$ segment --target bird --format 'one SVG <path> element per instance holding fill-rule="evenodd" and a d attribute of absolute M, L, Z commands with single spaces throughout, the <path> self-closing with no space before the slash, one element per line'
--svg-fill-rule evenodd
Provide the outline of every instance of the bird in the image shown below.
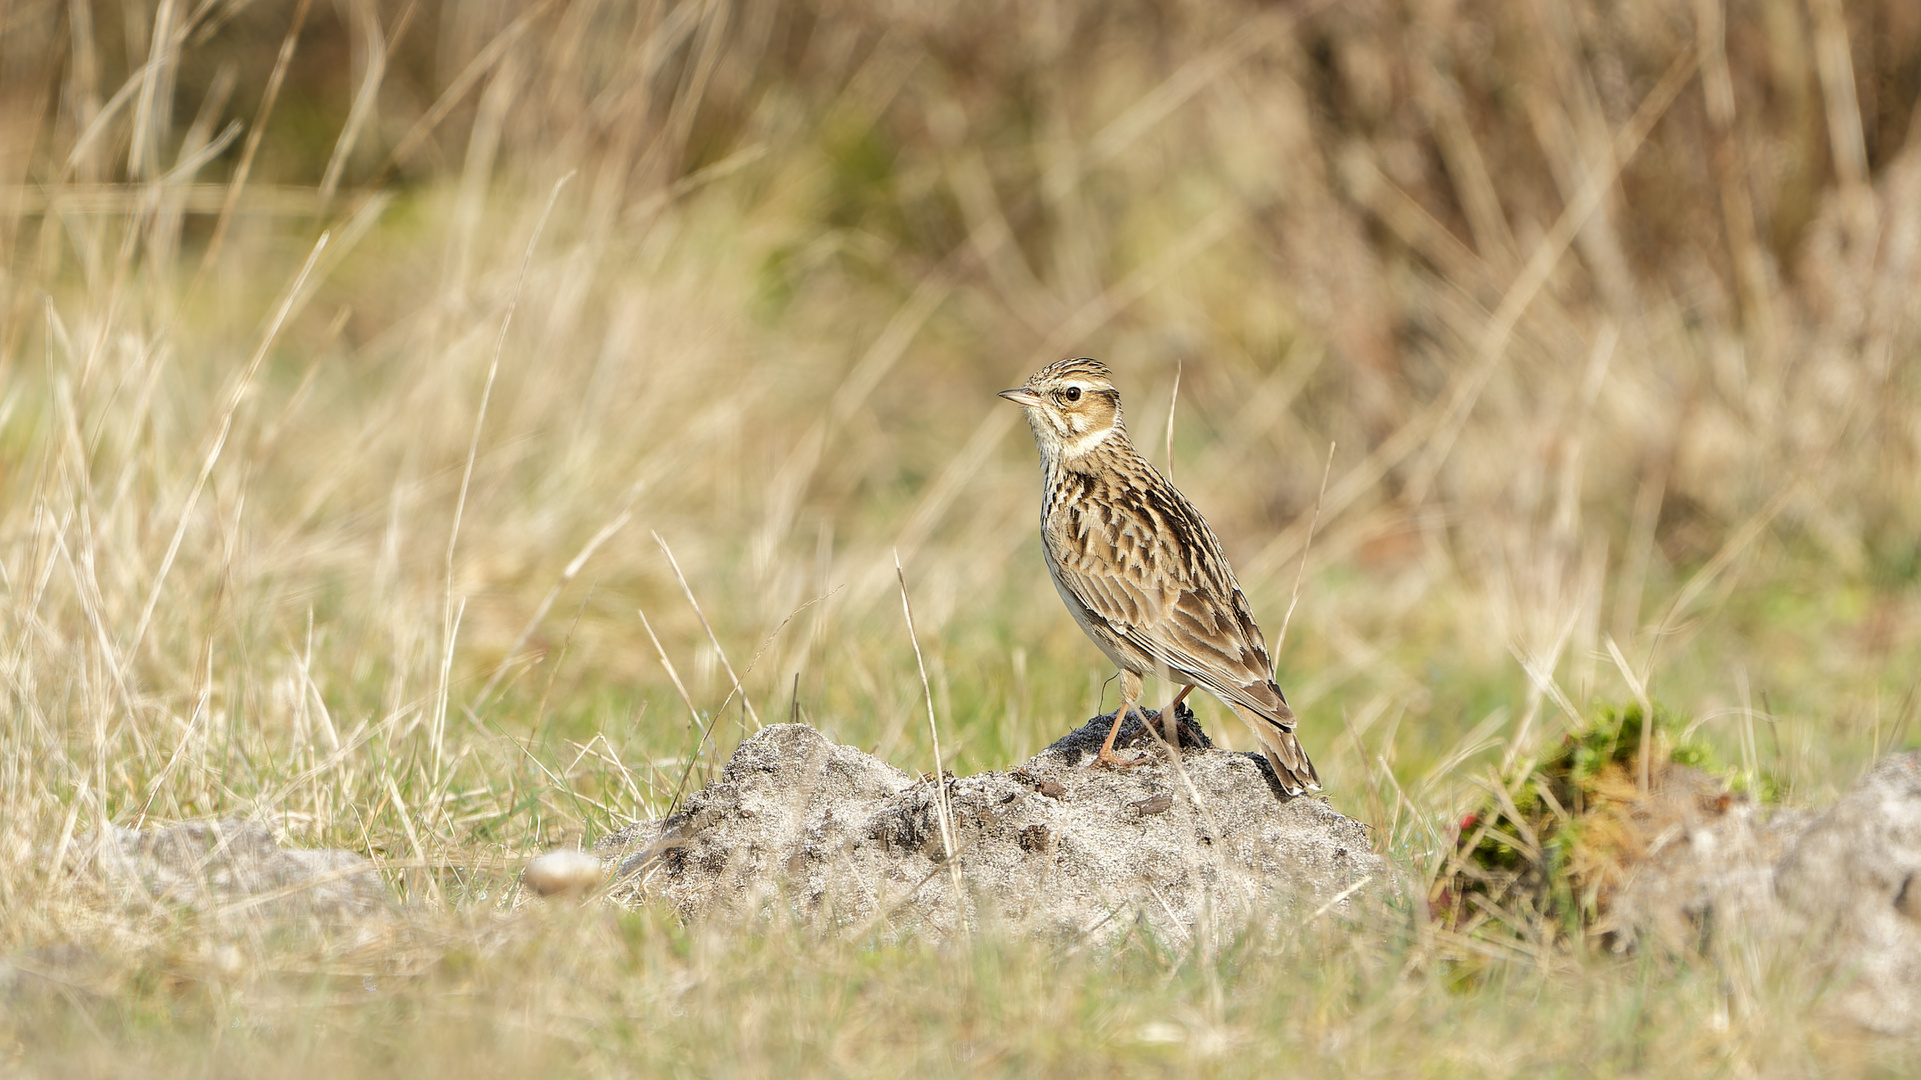
<path fill-rule="evenodd" d="M 1121 721 L 1141 700 L 1144 674 L 1154 673 L 1183 687 L 1161 716 L 1165 719 L 1198 686 L 1219 699 L 1254 733 L 1281 787 L 1290 797 L 1321 789 L 1317 772 L 1295 735 L 1296 720 L 1275 680 L 1263 636 L 1218 540 L 1198 510 L 1132 445 L 1123 422 L 1120 396 L 1108 367 L 1096 359 L 1083 357 L 1059 360 L 1034 373 L 1022 386 L 998 393 L 1023 409 L 1039 448 L 1043 479 L 1041 530 L 1046 563 L 1057 592 L 1080 627 L 1119 669 L 1122 702 L 1096 761 L 1115 768 L 1139 764 L 1112 751 Z"/>

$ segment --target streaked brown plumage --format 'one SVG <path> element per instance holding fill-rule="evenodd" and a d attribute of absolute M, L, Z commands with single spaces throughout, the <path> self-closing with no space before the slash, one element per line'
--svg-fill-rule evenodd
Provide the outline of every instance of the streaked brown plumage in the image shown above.
<path fill-rule="evenodd" d="M 1198 511 L 1130 444 L 1122 420 L 1119 396 L 1107 368 L 1095 359 L 1075 358 L 1048 365 L 1020 387 L 999 394 L 1023 407 L 1040 449 L 1043 473 L 1042 543 L 1053 582 L 1078 624 L 1121 670 L 1122 702 L 1099 759 L 1108 764 L 1134 764 L 1113 754 L 1112 745 L 1121 720 L 1140 700 L 1143 674 L 1155 673 L 1185 686 L 1175 704 L 1197 685 L 1227 704 L 1256 735 L 1283 788 L 1291 795 L 1321 788 L 1315 769 L 1294 735 L 1295 719 L 1274 680 L 1263 638 L 1218 541 Z"/>

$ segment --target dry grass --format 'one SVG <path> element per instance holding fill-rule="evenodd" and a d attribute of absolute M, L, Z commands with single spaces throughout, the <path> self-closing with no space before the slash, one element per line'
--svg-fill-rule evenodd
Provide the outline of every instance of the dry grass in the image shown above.
<path fill-rule="evenodd" d="M 0 951 L 56 980 L 7 999 L 0 1058 L 21 1073 L 498 1072 L 1025 1073 L 1866 1074 L 1912 1052 L 1825 1030 L 1793 958 L 1756 953 L 1744 971 L 1538 952 L 1409 929 L 1253 926 L 1186 955 L 1145 939 L 1100 957 L 1009 941 L 841 943 L 776 924 L 719 938 L 637 914 L 510 908 L 506 884 L 525 854 L 659 812 L 756 724 L 797 716 L 907 767 L 932 768 L 924 692 L 900 615 L 892 551 L 905 568 L 948 767 L 967 772 L 1025 757 L 1092 712 L 1108 671 L 1061 612 L 1037 554 L 1033 450 L 995 391 L 1061 354 L 1099 355 L 1117 368 L 1141 445 L 1172 445 L 1176 475 L 1222 536 L 1272 633 L 1307 562 L 1279 670 L 1336 807 L 1377 825 L 1384 850 L 1424 870 L 1485 764 L 1522 760 L 1596 702 L 1660 699 L 1749 774 L 1818 803 L 1880 752 L 1921 741 L 1912 672 L 1921 656 L 1921 402 L 1914 298 L 1921 295 L 1921 26 L 1906 0 L 1593 3 L 979 6 L 939 17 L 858 4 L 77 3 L 0 12 L 0 666 Z M 180 915 L 111 919 L 60 875 L 55 856 L 77 831 L 224 813 L 270 817 L 291 841 L 371 852 L 413 904 L 407 929 L 374 946 L 227 957 Z M 1333 462 L 1311 552 L 1302 553 L 1330 444 Z"/>

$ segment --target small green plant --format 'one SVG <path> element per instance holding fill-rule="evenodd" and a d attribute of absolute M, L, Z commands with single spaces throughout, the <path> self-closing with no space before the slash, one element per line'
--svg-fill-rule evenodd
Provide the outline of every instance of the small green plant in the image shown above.
<path fill-rule="evenodd" d="M 1657 703 L 1650 714 L 1639 703 L 1599 708 L 1583 726 L 1566 734 L 1548 757 L 1486 780 L 1487 798 L 1459 821 L 1455 849 L 1430 893 L 1430 905 L 1447 924 L 1466 930 L 1496 923 L 1529 938 L 1546 933 L 1578 938 L 1597 923 L 1628 868 L 1648 853 L 1654 836 L 1690 809 L 1720 811 L 1735 788 L 1736 773 L 1719 762 L 1710 747 L 1687 736 L 1687 725 Z M 1642 776 L 1643 743 L 1648 768 Z"/>

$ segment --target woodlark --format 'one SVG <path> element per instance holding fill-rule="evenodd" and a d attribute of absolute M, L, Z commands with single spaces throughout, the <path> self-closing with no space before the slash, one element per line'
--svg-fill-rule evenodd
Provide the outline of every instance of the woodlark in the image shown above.
<path fill-rule="evenodd" d="M 1119 668 L 1122 701 L 1098 760 L 1109 765 L 1136 765 L 1112 752 L 1121 721 L 1140 701 L 1143 674 L 1153 673 L 1186 686 L 1162 714 L 1164 723 L 1193 687 L 1203 687 L 1229 707 L 1255 733 L 1283 789 L 1290 795 L 1321 788 L 1316 771 L 1295 736 L 1295 719 L 1275 681 L 1263 638 L 1216 537 L 1193 505 L 1134 448 L 1123 426 L 1120 401 L 1107 367 L 1094 359 L 1062 359 L 1036 373 L 1021 387 L 998 395 L 1022 406 L 1039 445 L 1043 472 L 1042 536 L 1047 564 L 1057 591 L 1082 629 Z"/>

